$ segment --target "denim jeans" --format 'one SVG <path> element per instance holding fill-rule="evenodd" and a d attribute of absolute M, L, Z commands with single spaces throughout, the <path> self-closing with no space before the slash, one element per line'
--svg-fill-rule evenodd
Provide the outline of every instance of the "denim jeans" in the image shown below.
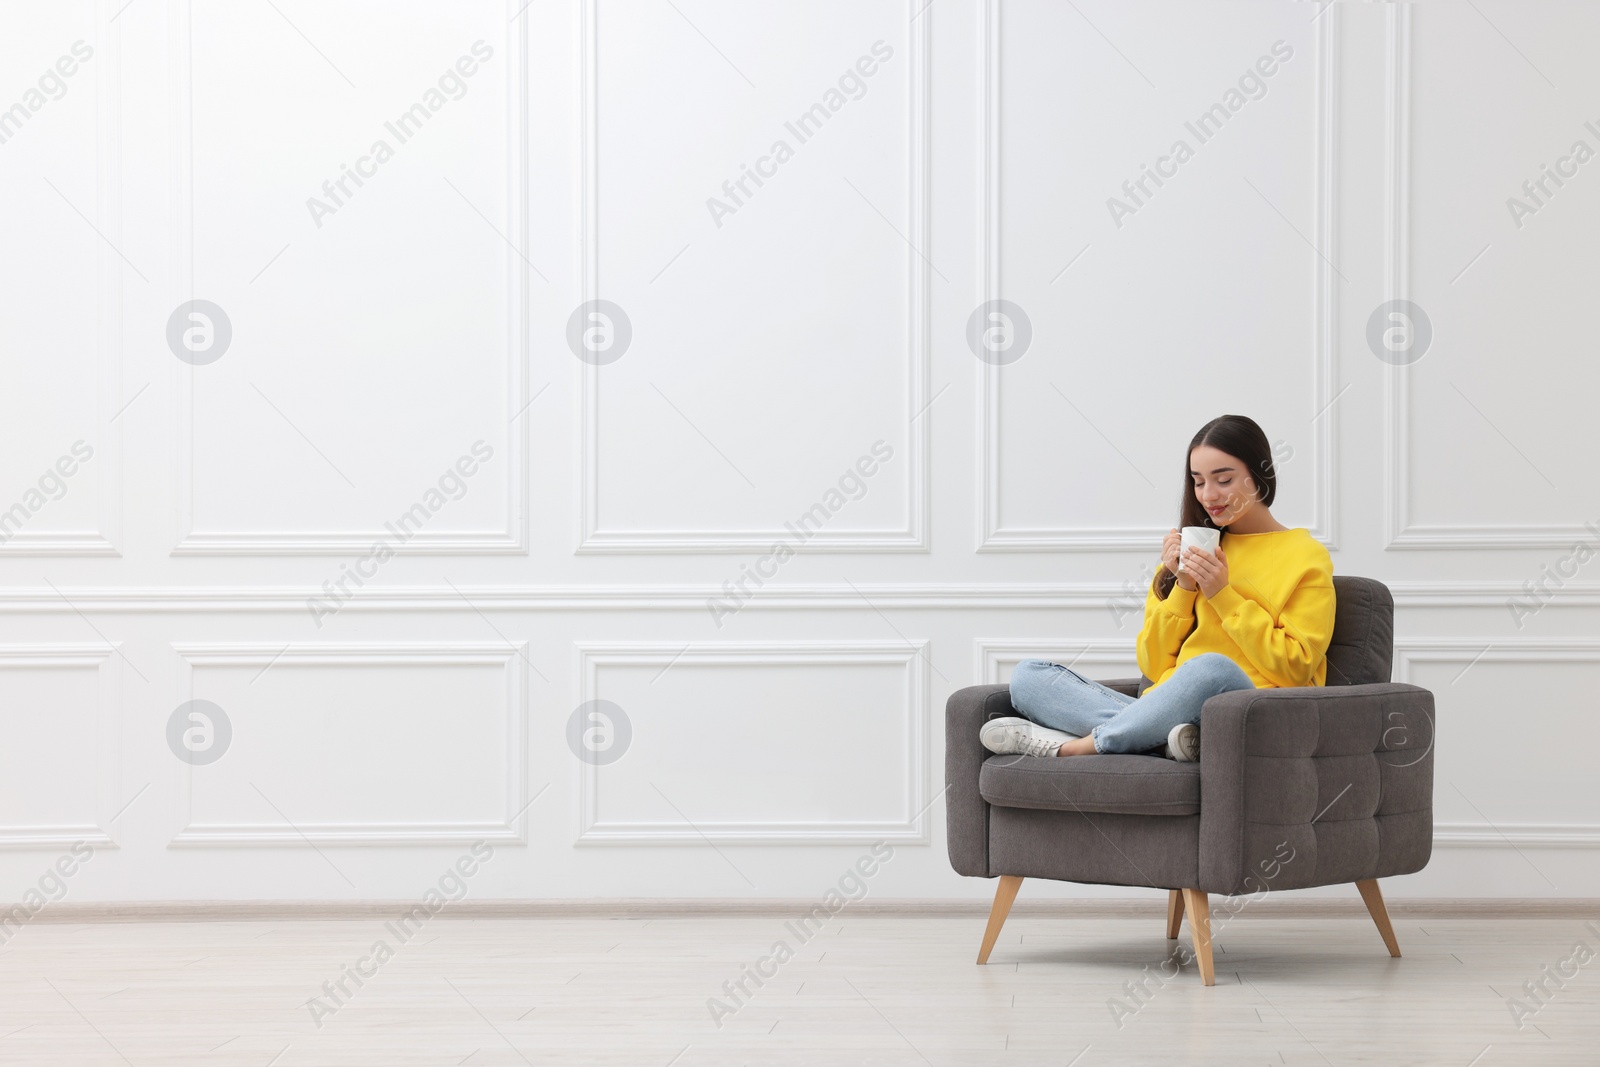
<path fill-rule="evenodd" d="M 1012 705 L 1021 715 L 1038 724 L 1077 736 L 1092 736 L 1097 753 L 1138 753 L 1161 748 L 1172 728 L 1183 723 L 1199 723 L 1204 702 L 1212 696 L 1228 691 L 1256 688 L 1244 670 L 1222 653 L 1206 653 L 1183 663 L 1163 684 L 1139 698 L 1130 697 L 1086 678 L 1067 667 L 1044 660 L 1024 660 L 1015 667 L 1009 687 Z"/>

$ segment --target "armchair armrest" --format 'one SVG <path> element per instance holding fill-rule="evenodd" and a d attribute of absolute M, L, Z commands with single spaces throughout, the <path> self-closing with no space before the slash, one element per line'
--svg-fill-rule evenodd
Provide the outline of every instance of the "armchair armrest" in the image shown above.
<path fill-rule="evenodd" d="M 1345 686 L 1239 690 L 1212 697 L 1203 705 L 1201 725 L 1201 808 L 1199 858 L 1201 890 L 1230 894 L 1343 883 L 1415 872 L 1425 866 L 1431 856 L 1434 700 L 1432 692 L 1414 685 L 1393 682 Z"/>
<path fill-rule="evenodd" d="M 979 741 L 980 726 L 991 717 L 1016 715 L 1011 703 L 1007 684 L 990 684 L 963 688 L 950 695 L 946 707 L 945 798 L 948 855 L 952 866 L 960 875 L 989 877 L 988 804 L 979 793 L 979 781 L 982 765 L 990 754 Z"/>

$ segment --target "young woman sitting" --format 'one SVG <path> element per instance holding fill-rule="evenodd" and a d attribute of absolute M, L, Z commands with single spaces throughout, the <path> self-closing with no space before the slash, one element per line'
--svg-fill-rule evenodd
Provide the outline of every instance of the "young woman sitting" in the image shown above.
<path fill-rule="evenodd" d="M 1183 555 L 1179 574 L 1181 532 L 1173 528 L 1163 540 L 1162 560 L 1148 593 L 1136 651 L 1139 668 L 1152 682 L 1137 699 L 1117 692 L 1056 663 L 1031 658 L 1016 665 L 1010 684 L 1011 701 L 1020 716 L 991 719 L 981 729 L 980 740 L 991 753 L 1047 757 L 1116 753 L 1148 753 L 1185 761 L 1199 760 L 1201 708 L 1209 697 L 1236 689 L 1324 685 L 1335 612 L 1330 554 L 1305 528 L 1287 528 L 1270 514 L 1277 481 L 1270 446 L 1260 426 L 1245 416 L 1225 415 L 1206 424 L 1190 442 L 1181 514 L 1183 526 L 1208 526 L 1222 531 L 1216 553 L 1190 547 Z"/>

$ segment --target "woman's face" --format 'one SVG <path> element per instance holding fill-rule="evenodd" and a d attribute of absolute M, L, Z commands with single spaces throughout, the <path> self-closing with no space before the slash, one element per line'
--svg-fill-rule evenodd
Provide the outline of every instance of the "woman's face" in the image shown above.
<path fill-rule="evenodd" d="M 1234 523 L 1257 503 L 1256 487 L 1244 463 L 1238 459 L 1211 446 L 1203 445 L 1191 451 L 1190 474 L 1196 498 L 1206 510 L 1213 523 L 1220 527 Z"/>

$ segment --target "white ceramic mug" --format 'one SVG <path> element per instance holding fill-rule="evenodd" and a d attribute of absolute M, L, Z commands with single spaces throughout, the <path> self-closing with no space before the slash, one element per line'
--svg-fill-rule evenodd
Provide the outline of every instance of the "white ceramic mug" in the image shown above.
<path fill-rule="evenodd" d="M 1182 527 L 1181 533 L 1179 563 L 1177 573 L 1184 573 L 1183 562 L 1183 552 L 1191 547 L 1209 551 L 1214 554 L 1220 543 L 1221 530 L 1209 527 L 1195 526 Z"/>

